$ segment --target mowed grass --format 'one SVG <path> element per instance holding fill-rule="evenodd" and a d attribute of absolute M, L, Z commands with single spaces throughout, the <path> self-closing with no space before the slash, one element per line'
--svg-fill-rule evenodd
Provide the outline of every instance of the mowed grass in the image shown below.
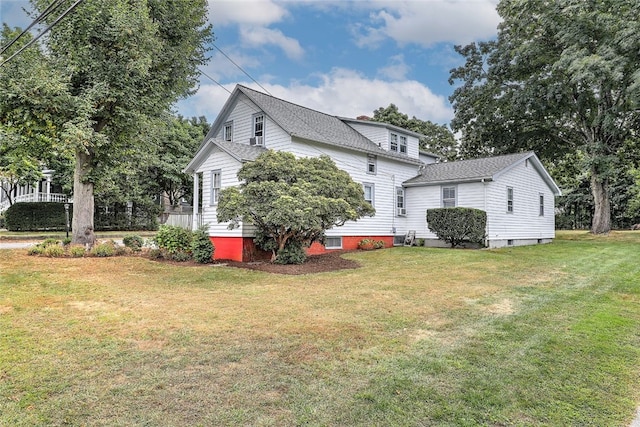
<path fill-rule="evenodd" d="M 136 258 L 49 259 L 27 256 L 24 250 L 0 251 L 0 426 L 62 425 L 275 426 L 570 425 L 629 426 L 640 400 L 640 233 L 622 232 L 598 238 L 583 232 L 564 232 L 553 244 L 492 250 L 397 248 L 344 255 L 363 264 L 361 269 L 301 276 L 282 276 L 225 267 L 179 267 Z"/>

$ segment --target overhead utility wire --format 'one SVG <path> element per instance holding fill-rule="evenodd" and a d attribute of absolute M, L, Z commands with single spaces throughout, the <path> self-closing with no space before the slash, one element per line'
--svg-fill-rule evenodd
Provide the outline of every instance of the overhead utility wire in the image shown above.
<path fill-rule="evenodd" d="M 51 24 L 29 42 L 0 64 L 2 66 L 7 63 L 27 48 L 34 44 L 35 42 L 52 28 L 81 3 L 84 0 L 78 0 L 65 11 Z"/>
<path fill-rule="evenodd" d="M 235 62 L 223 51 L 217 46 L 216 45 L 212 43 L 213 46 L 223 55 L 234 65 L 246 75 L 262 89 L 267 93 L 272 96 L 274 96 L 265 88 L 256 80 L 240 66 Z"/>
<path fill-rule="evenodd" d="M 63 0 L 54 0 L 31 24 L 16 37 L 4 47 L 0 51 L 0 55 L 1 55 L 23 36 L 34 26 L 39 23 L 43 20 L 62 4 Z"/>

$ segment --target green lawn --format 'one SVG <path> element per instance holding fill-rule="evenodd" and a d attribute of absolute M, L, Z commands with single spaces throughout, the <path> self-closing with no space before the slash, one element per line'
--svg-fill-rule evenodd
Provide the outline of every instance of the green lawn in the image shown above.
<path fill-rule="evenodd" d="M 493 250 L 456 250 L 405 247 L 344 255 L 360 262 L 363 268 L 304 276 L 282 276 L 225 267 L 179 267 L 136 258 L 49 259 L 27 256 L 24 250 L 0 251 L 0 426 L 66 425 L 279 426 L 310 425 L 325 426 L 522 425 L 629 426 L 640 400 L 640 232 L 621 232 L 598 238 L 582 232 L 563 232 L 554 244 Z"/>

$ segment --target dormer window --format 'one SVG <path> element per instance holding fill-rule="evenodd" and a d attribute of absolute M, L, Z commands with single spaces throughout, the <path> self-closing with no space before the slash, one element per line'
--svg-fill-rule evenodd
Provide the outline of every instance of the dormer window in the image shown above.
<path fill-rule="evenodd" d="M 224 124 L 224 129 L 223 136 L 225 141 L 232 141 L 233 127 L 233 122 L 228 122 Z"/>
<path fill-rule="evenodd" d="M 390 150 L 393 151 L 397 152 L 398 150 L 398 135 L 394 133 L 391 133 L 390 136 Z"/>
<path fill-rule="evenodd" d="M 407 137 L 402 135 L 400 135 L 399 138 L 399 149 L 400 153 L 405 154 L 407 153 Z"/>

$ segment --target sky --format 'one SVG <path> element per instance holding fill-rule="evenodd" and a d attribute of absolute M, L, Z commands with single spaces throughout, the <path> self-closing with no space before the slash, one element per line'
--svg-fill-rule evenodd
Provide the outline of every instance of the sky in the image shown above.
<path fill-rule="evenodd" d="M 209 0 L 209 20 L 213 27 L 215 41 L 209 52 L 210 61 L 201 69 L 216 82 L 203 75 L 196 93 L 176 104 L 175 111 L 185 117 L 204 116 L 212 123 L 236 84 L 242 84 L 292 102 L 329 114 L 346 117 L 371 116 L 377 108 L 395 104 L 402 113 L 439 124 L 448 124 L 454 115 L 448 99 L 455 88 L 448 83 L 449 70 L 463 64 L 463 58 L 454 51 L 454 46 L 495 38 L 500 19 L 496 11 L 496 0 Z M 25 11 L 31 10 L 28 0 L 0 0 L 0 21 L 12 26 L 25 27 L 31 22 Z"/>

